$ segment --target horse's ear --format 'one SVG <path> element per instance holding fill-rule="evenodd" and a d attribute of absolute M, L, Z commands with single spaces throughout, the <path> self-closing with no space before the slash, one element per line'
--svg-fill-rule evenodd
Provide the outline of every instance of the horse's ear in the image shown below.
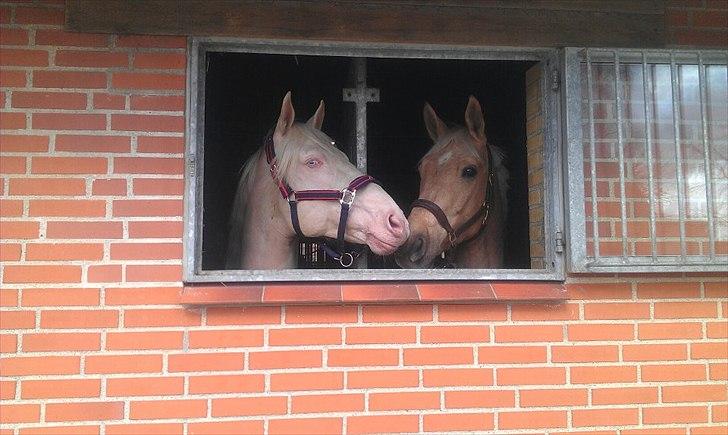
<path fill-rule="evenodd" d="M 319 130 L 320 130 L 324 119 L 325 111 L 325 107 L 324 102 L 322 99 L 316 111 L 312 117 L 307 121 L 307 124 Z"/>
<path fill-rule="evenodd" d="M 440 119 L 430 104 L 426 102 L 423 111 L 423 116 L 426 128 L 430 137 L 434 141 L 432 142 L 437 142 L 438 138 L 443 135 L 447 131 L 447 127 L 444 122 Z"/>
<path fill-rule="evenodd" d="M 469 99 L 465 113 L 465 122 L 469 132 L 472 137 L 481 143 L 485 143 L 486 139 L 484 125 L 484 117 L 481 106 L 477 99 L 471 95 Z"/>
<path fill-rule="evenodd" d="M 292 92 L 288 91 L 285 96 L 283 100 L 279 117 L 277 122 L 276 129 L 275 133 L 282 135 L 286 133 L 293 123 L 295 118 L 295 112 L 291 100 L 291 93 Z"/>

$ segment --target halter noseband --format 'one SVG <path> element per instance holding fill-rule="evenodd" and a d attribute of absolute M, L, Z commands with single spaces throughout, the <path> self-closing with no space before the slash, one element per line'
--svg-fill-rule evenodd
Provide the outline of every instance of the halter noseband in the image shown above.
<path fill-rule="evenodd" d="M 341 190 L 334 190 L 320 189 L 295 191 L 283 180 L 278 177 L 278 170 L 272 132 L 266 136 L 264 146 L 267 162 L 269 166 L 271 176 L 276 183 L 282 196 L 289 204 L 292 226 L 299 238 L 306 238 L 301 229 L 298 215 L 297 206 L 299 201 L 338 201 L 341 205 L 340 215 L 337 232 L 337 244 L 338 252 L 324 243 L 320 246 L 344 267 L 350 267 L 360 252 L 347 252 L 345 248 L 344 236 L 350 208 L 356 196 L 357 190 L 372 182 L 375 182 L 374 178 L 368 175 L 362 175 L 352 180 L 347 187 Z"/>
<path fill-rule="evenodd" d="M 443 253 L 443 259 L 446 252 L 457 245 L 457 239 L 471 226 L 478 221 L 481 220 L 480 228 L 482 229 L 485 225 L 489 216 L 490 206 L 492 202 L 493 187 L 492 155 L 490 150 L 490 146 L 486 144 L 486 148 L 488 159 L 488 178 L 485 197 L 483 202 L 479 209 L 475 214 L 456 229 L 452 227 L 445 213 L 440 206 L 429 200 L 419 198 L 412 202 L 411 208 L 419 207 L 427 210 L 434 216 L 440 225 L 447 233 L 450 246 Z"/>

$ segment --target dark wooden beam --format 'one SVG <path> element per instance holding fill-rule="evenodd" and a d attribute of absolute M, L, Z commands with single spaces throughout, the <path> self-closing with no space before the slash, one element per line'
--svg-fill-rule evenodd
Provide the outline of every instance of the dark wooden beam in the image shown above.
<path fill-rule="evenodd" d="M 493 1 L 432 0 L 406 1 L 378 0 L 348 1 L 283 0 L 275 1 L 187 0 L 67 0 L 67 28 L 74 31 L 127 34 L 149 34 L 215 36 L 273 39 L 316 40 L 364 42 L 553 47 L 564 46 L 661 47 L 665 44 L 664 4 L 658 1 L 583 0 Z"/>

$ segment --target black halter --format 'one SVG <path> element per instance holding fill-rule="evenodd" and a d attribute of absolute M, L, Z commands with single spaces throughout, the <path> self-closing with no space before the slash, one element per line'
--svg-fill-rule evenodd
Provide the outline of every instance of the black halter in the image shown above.
<path fill-rule="evenodd" d="M 356 251 L 346 252 L 344 239 L 346 225 L 350 208 L 355 198 L 357 190 L 372 182 L 375 182 L 374 178 L 368 175 L 362 175 L 352 180 L 347 187 L 342 190 L 309 190 L 295 191 L 283 180 L 278 177 L 275 151 L 272 132 L 266 136 L 264 148 L 271 175 L 277 185 L 282 196 L 289 204 L 292 226 L 299 238 L 306 238 L 301 229 L 298 216 L 297 205 L 299 201 L 338 201 L 341 205 L 340 215 L 337 232 L 337 250 L 333 249 L 325 243 L 320 245 L 328 254 L 347 269 L 361 253 Z"/>
<path fill-rule="evenodd" d="M 468 240 L 457 241 L 461 235 L 476 222 L 480 221 L 480 227 L 476 234 L 477 235 L 486 225 L 492 201 L 493 191 L 492 155 L 490 150 L 490 146 L 486 144 L 486 148 L 488 160 L 488 178 L 485 197 L 482 204 L 476 213 L 457 228 L 452 227 L 445 213 L 440 206 L 429 200 L 419 198 L 412 202 L 411 208 L 419 207 L 427 210 L 434 216 L 440 225 L 447 233 L 449 241 L 449 247 L 443 251 L 442 255 L 443 261 L 449 251 L 459 244 Z"/>

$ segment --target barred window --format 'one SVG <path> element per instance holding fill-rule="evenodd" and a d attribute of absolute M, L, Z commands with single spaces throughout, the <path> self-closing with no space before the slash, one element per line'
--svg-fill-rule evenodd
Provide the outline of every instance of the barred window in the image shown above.
<path fill-rule="evenodd" d="M 726 52 L 706 51 L 567 49 L 565 63 L 569 165 L 568 177 L 570 237 L 569 249 L 571 270 L 581 272 L 707 271 L 728 269 L 728 77 Z"/>

